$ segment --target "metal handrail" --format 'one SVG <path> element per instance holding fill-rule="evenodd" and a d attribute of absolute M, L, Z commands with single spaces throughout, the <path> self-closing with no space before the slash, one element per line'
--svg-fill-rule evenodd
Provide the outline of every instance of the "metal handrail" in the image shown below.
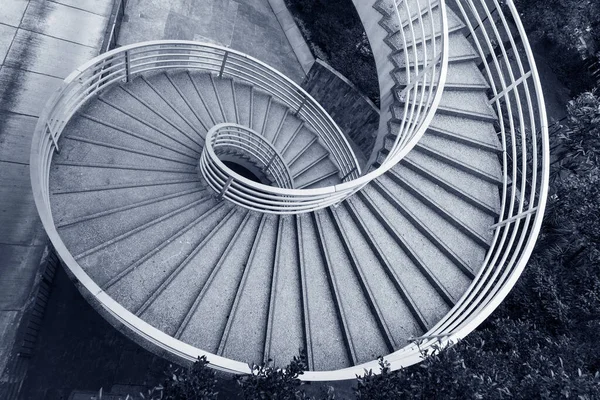
<path fill-rule="evenodd" d="M 407 38 L 401 28 L 402 45 L 407 58 L 406 79 L 407 85 L 401 96 L 406 100 L 404 104 L 404 116 L 394 142 L 385 159 L 378 168 L 358 178 L 360 171 L 359 167 L 347 168 L 339 173 L 343 180 L 350 178 L 356 179 L 336 185 L 315 189 L 305 189 L 285 190 L 281 188 L 265 187 L 250 180 L 229 182 L 228 176 L 212 177 L 211 186 L 229 200 L 244 207 L 261 212 L 281 214 L 292 214 L 312 211 L 334 205 L 351 196 L 372 180 L 384 174 L 402 159 L 416 144 L 422 136 L 433 117 L 441 99 L 447 71 L 448 50 L 447 46 L 448 36 L 446 21 L 446 10 L 444 0 L 437 4 L 441 11 L 440 21 L 433 20 L 433 10 L 437 3 L 427 0 L 424 4 L 428 10 L 429 22 L 418 12 L 417 22 L 409 21 L 410 33 Z M 305 96 L 302 101 L 285 102 L 307 120 L 311 120 L 313 114 L 309 114 Z M 407 2 L 402 2 L 409 16 L 414 14 Z M 227 68 L 224 62 L 219 70 L 219 74 L 227 74 Z M 417 42 L 423 46 L 421 59 L 416 49 Z M 203 164 L 202 173 L 209 173 L 208 164 Z M 401 20 L 400 11 L 395 9 L 396 17 Z M 228 184 L 228 190 L 223 193 L 223 186 Z M 430 45 L 429 38 L 438 38 L 439 42 L 432 40 Z M 417 0 L 419 10 L 424 9 Z M 430 30 L 426 32 L 425 27 L 429 25 Z"/>
<path fill-rule="evenodd" d="M 207 71 L 240 79 L 264 90 L 291 109 L 315 131 L 339 169 L 338 176 L 345 181 L 337 185 L 313 189 L 291 189 L 270 186 L 266 188 L 251 180 L 230 182 L 226 179 L 214 179 L 211 186 L 220 194 L 225 184 L 230 185 L 232 189 L 223 195 L 227 199 L 248 208 L 267 213 L 288 214 L 313 211 L 336 204 L 352 195 L 370 181 L 384 174 L 411 150 L 424 133 L 438 106 L 445 82 L 448 52 L 445 3 L 441 1 L 438 6 L 443 11 L 439 21 L 433 21 L 433 4 L 431 0 L 427 0 L 430 21 L 426 22 L 420 12 L 417 21 L 409 21 L 411 35 L 405 38 L 404 31 L 400 30 L 406 54 L 413 53 L 407 60 L 413 67 L 407 66 L 406 71 L 408 84 L 402 95 L 406 100 L 402 125 L 386 158 L 377 169 L 361 176 L 361 168 L 346 138 L 331 118 L 311 96 L 286 77 L 265 64 L 240 52 L 218 46 L 185 41 L 154 41 L 125 46 L 104 54 L 85 64 L 68 77 L 60 88 L 56 99 L 47 106 L 53 109 L 48 119 L 48 129 L 45 133 L 51 136 L 54 146 L 58 151 L 58 140 L 67 121 L 84 103 L 101 91 L 117 83 L 130 80 L 133 76 L 158 70 L 181 68 Z M 416 43 L 422 46 L 424 55 L 420 59 L 416 49 Z M 440 46 L 433 39 L 430 46 L 427 36 L 440 38 Z M 412 15 L 407 2 L 402 2 L 408 13 Z M 430 25 L 431 32 L 425 32 L 425 25 Z M 441 27 L 440 34 L 436 33 L 436 27 Z M 396 14 L 399 19 L 401 14 L 396 8 Z"/>
<path fill-rule="evenodd" d="M 231 177 L 230 187 L 234 181 L 247 183 L 252 181 L 238 174 L 223 163 L 219 156 L 220 152 L 237 151 L 242 152 L 260 164 L 264 172 L 273 179 L 275 185 L 284 188 L 294 188 L 294 182 L 293 177 L 283 157 L 273 145 L 261 135 L 253 130 L 242 125 L 230 123 L 222 123 L 215 126 L 209 130 L 206 136 L 204 149 L 200 161 L 202 165 L 201 170 L 209 174 L 205 178 L 211 187 L 218 192 L 223 189 L 213 184 L 218 175 Z M 224 195 L 225 191 L 220 194 Z"/>
<path fill-rule="evenodd" d="M 264 90 L 296 112 L 319 136 L 340 168 L 340 176 L 351 180 L 338 185 L 315 189 L 261 188 L 253 182 L 233 181 L 229 173 L 221 171 L 211 176 L 215 184 L 227 189 L 225 195 L 239 204 L 261 212 L 294 213 L 313 211 L 342 201 L 391 168 L 412 149 L 427 128 L 439 104 L 444 86 L 448 60 L 446 14 L 445 1 L 438 2 L 441 12 L 440 22 L 433 20 L 433 1 L 427 0 L 431 25 L 431 46 L 426 38 L 424 16 L 419 16 L 416 21 L 409 21 L 410 34 L 407 38 L 401 30 L 407 65 L 406 71 L 408 85 L 402 96 L 407 100 L 404 107 L 405 116 L 392 149 L 379 168 L 361 176 L 361 170 L 351 149 L 338 127 L 316 101 L 283 75 L 257 60 L 238 52 L 222 47 L 186 41 L 155 41 L 121 47 L 98 57 L 85 64 L 69 75 L 54 93 L 39 117 L 32 141 L 30 169 L 34 197 L 40 218 L 49 237 L 71 276 L 88 299 L 102 309 L 106 317 L 160 351 L 184 360 L 195 361 L 199 355 L 206 355 L 212 367 L 234 373 L 250 373 L 249 365 L 201 350 L 166 334 L 142 320 L 114 300 L 95 283 L 80 266 L 66 247 L 55 226 L 50 206 L 49 175 L 53 154 L 59 151 L 58 141 L 68 121 L 86 102 L 108 87 L 129 80 L 135 75 L 153 71 L 178 68 L 192 70 L 203 70 L 244 80 Z M 305 373 L 301 379 L 314 380 L 350 379 L 363 372 L 363 367 L 376 364 L 369 363 L 336 371 L 314 371 Z M 415 43 L 422 43 L 423 54 L 418 56 Z M 435 26 L 442 28 L 437 34 Z"/>
<path fill-rule="evenodd" d="M 469 36 L 482 59 L 491 58 L 491 65 L 484 64 L 484 72 L 492 91 L 491 104 L 499 116 L 499 138 L 502 144 L 503 181 L 501 187 L 501 207 L 497 223 L 493 225 L 494 234 L 490 248 L 471 285 L 451 310 L 426 333 L 407 346 L 387 356 L 391 369 L 398 369 L 423 361 L 422 353 L 435 351 L 441 346 L 452 344 L 465 337 L 484 321 L 493 312 L 509 293 L 524 269 L 534 247 L 541 225 L 547 200 L 550 164 L 548 127 L 541 83 L 531 48 L 513 0 L 503 0 L 503 7 L 499 0 L 456 0 L 457 7 L 470 32 Z M 353 368 L 334 372 L 340 379 L 357 370 Z M 379 370 L 376 362 L 371 362 L 359 366 L 365 369 Z M 306 379 L 316 379 L 309 375 Z"/>

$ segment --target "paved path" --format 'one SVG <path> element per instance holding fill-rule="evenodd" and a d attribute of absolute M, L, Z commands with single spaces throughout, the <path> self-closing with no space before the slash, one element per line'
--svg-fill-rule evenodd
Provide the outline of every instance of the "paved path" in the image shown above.
<path fill-rule="evenodd" d="M 31 294 L 41 257 L 47 241 L 35 208 L 29 180 L 29 157 L 31 138 L 38 116 L 51 93 L 72 70 L 98 53 L 113 0 L 0 0 L 0 273 L 0 376 L 4 368 L 14 340 L 15 333 Z"/>
<path fill-rule="evenodd" d="M 126 9 L 126 14 L 118 41 L 119 46 L 149 40 L 170 39 L 202 41 L 229 47 L 251 55 L 277 69 L 298 83 L 304 78 L 304 72 L 284 32 L 267 0 L 129 0 Z"/>

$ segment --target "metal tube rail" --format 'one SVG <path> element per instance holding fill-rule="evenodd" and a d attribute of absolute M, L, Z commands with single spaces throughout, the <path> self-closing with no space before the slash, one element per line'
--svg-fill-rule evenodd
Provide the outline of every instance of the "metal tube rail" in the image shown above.
<path fill-rule="evenodd" d="M 317 133 L 339 169 L 339 176 L 344 178 L 344 182 L 338 185 L 311 190 L 307 199 L 305 189 L 296 189 L 292 192 L 281 191 L 282 188 L 271 187 L 266 191 L 271 194 L 272 203 L 261 210 L 259 196 L 252 208 L 269 213 L 307 212 L 337 204 L 341 198 L 350 196 L 371 180 L 381 175 L 391 168 L 413 147 L 424 132 L 437 107 L 445 80 L 447 57 L 447 33 L 445 18 L 445 6 L 443 2 L 438 5 L 443 12 L 440 21 L 425 21 L 425 17 L 418 13 L 418 19 L 409 22 L 411 37 L 407 40 L 402 29 L 403 45 L 407 53 L 412 52 L 413 71 L 407 67 L 407 80 L 412 84 L 405 92 L 407 99 L 403 125 L 387 158 L 378 169 L 362 177 L 360 167 L 345 137 L 331 118 L 314 99 L 287 78 L 261 62 L 241 53 L 217 46 L 184 41 L 158 41 L 126 46 L 100 56 L 84 65 L 68 78 L 62 88 L 61 99 L 56 101 L 54 115 L 66 115 L 47 126 L 57 150 L 60 135 L 66 123 L 78 108 L 100 91 L 123 80 L 128 81 L 132 76 L 159 70 L 179 68 L 194 70 L 199 69 L 243 80 L 266 91 L 293 110 Z M 263 194 L 266 189 L 256 187 L 255 181 L 238 188 L 247 196 Z M 423 60 L 419 60 L 416 47 L 420 43 L 426 52 Z M 429 11 L 428 15 L 431 20 L 433 3 L 429 1 L 425 4 Z M 441 35 L 441 52 L 435 53 L 438 47 L 436 36 Z M 407 2 L 403 2 L 407 12 L 412 15 Z M 440 34 L 436 35 L 436 26 L 441 26 Z M 427 34 L 425 27 L 429 24 L 431 32 Z M 434 52 L 429 56 L 429 48 Z M 215 188 L 219 193 L 222 188 Z M 426 69 L 427 73 L 419 74 Z"/>
<path fill-rule="evenodd" d="M 271 143 L 266 140 L 258 133 L 249 128 L 238 124 L 226 123 L 216 125 L 210 129 L 206 136 L 203 153 L 207 153 L 205 157 L 205 167 L 212 170 L 217 169 L 226 174 L 227 177 L 235 180 L 230 185 L 240 181 L 241 176 L 230 169 L 220 160 L 218 154 L 219 150 L 236 149 L 241 151 L 262 164 L 265 173 L 270 174 L 274 179 L 276 186 L 283 188 L 294 189 L 294 181 L 291 173 L 283 157 Z M 222 188 L 213 186 L 209 180 L 209 184 L 215 191 L 219 192 Z"/>
<path fill-rule="evenodd" d="M 49 175 L 52 158 L 63 130 L 71 117 L 90 99 L 111 86 L 147 72 L 173 69 L 202 70 L 243 80 L 261 88 L 294 110 L 315 130 L 338 164 L 341 176 L 347 175 L 349 180 L 338 185 L 315 189 L 291 189 L 260 186 L 242 177 L 234 179 L 215 162 L 208 162 L 205 151 L 200 158 L 200 171 L 234 203 L 264 213 L 293 214 L 312 211 L 339 203 L 391 168 L 411 150 L 426 130 L 439 104 L 445 82 L 448 58 L 448 36 L 445 0 L 440 0 L 437 6 L 441 10 L 439 22 L 433 20 L 434 0 L 421 0 L 429 10 L 428 14 L 408 21 L 410 37 L 405 37 L 404 30 L 400 29 L 405 55 L 407 83 L 411 85 L 405 92 L 404 118 L 392 150 L 379 168 L 363 176 L 351 148 L 338 127 L 317 102 L 287 78 L 258 60 L 233 50 L 217 46 L 186 41 L 152 41 L 125 46 L 103 54 L 85 64 L 69 75 L 55 92 L 40 115 L 32 141 L 30 169 L 34 198 L 43 225 L 56 250 L 85 297 L 102 309 L 106 317 L 144 340 L 146 344 L 181 359 L 192 361 L 205 354 L 212 367 L 232 373 L 250 373 L 249 365 L 212 354 L 187 344 L 164 333 L 145 322 L 116 302 L 89 277 L 69 252 L 56 229 L 50 206 Z M 350 379 L 364 372 L 365 367 L 377 370 L 377 363 L 372 362 L 336 371 L 307 371 L 301 378 L 307 380 L 329 380 Z M 402 349 L 388 356 L 393 361 L 408 350 Z M 420 43 L 427 52 L 422 55 L 418 54 L 415 46 Z M 431 35 L 424 33 L 428 22 L 431 26 Z M 514 223 L 508 223 L 497 229 L 506 229 Z M 396 15 L 400 21 L 400 12 L 395 8 Z M 429 72 L 420 74 L 425 68 L 430 68 Z M 409 8 L 406 1 L 401 7 Z"/>

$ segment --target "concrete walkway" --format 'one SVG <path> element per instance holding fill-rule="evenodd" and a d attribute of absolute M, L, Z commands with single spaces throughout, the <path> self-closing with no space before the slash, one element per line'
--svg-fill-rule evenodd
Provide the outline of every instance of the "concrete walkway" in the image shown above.
<path fill-rule="evenodd" d="M 129 0 L 126 9 L 126 14 L 121 29 L 118 44 L 123 45 L 149 40 L 170 39 L 201 41 L 220 45 L 244 52 L 270 65 L 298 83 L 304 78 L 304 72 L 268 0 L 173 0 L 169 1 L 155 0 Z"/>
<path fill-rule="evenodd" d="M 29 171 L 29 157 L 31 138 L 38 117 L 49 96 L 66 76 L 78 66 L 98 54 L 113 0 L 1 0 L 0 11 L 0 376 L 3 371 L 15 339 L 16 330 L 30 299 L 40 262 L 47 240 L 36 210 L 30 186 Z"/>

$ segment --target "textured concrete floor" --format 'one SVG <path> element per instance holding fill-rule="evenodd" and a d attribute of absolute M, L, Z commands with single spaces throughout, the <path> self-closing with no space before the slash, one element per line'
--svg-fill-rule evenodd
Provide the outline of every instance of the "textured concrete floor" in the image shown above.
<path fill-rule="evenodd" d="M 169 39 L 201 41 L 225 46 L 251 55 L 277 69 L 295 81 L 300 83 L 304 76 L 304 72 L 287 38 L 267 0 L 129 0 L 126 9 L 126 13 L 118 41 L 119 46 L 149 40 Z"/>
<path fill-rule="evenodd" d="M 30 298 L 42 253 L 46 244 L 46 237 L 36 211 L 29 181 L 29 155 L 31 139 L 37 118 L 49 96 L 72 70 L 98 53 L 113 0 L 1 0 L 0 11 L 0 374 L 4 369 L 14 338 L 17 327 Z"/>

